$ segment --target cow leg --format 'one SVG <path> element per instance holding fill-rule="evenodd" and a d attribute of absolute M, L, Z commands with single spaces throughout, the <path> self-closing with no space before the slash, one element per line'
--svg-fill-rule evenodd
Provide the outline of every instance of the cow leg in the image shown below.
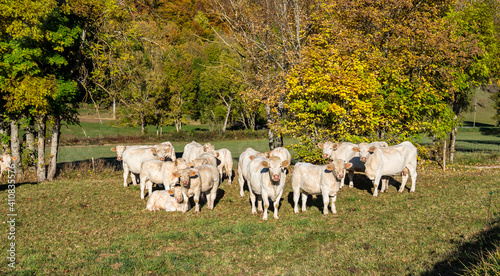
<path fill-rule="evenodd" d="M 273 202 L 274 210 L 274 219 L 278 220 L 279 219 L 278 214 L 278 212 L 279 206 L 283 191 L 281 191 Z"/>
<path fill-rule="evenodd" d="M 214 209 L 212 207 L 212 194 L 210 193 L 206 193 L 207 205 L 208 209 L 210 210 Z"/>
<path fill-rule="evenodd" d="M 335 214 L 337 213 L 335 204 L 337 196 L 337 194 L 335 194 L 335 195 L 331 197 L 331 211 L 334 215 Z"/>
<path fill-rule="evenodd" d="M 239 165 L 238 167 L 238 179 L 240 187 L 240 197 L 243 197 L 244 195 L 244 180 L 241 168 L 240 167 Z"/>
<path fill-rule="evenodd" d="M 231 166 L 227 168 L 226 169 L 226 174 L 228 177 L 228 185 L 231 185 L 232 181 L 233 171 L 232 173 L 233 168 Z"/>
<path fill-rule="evenodd" d="M 381 178 L 381 176 L 379 175 L 377 175 L 374 180 L 373 183 L 374 189 L 373 193 L 373 197 L 377 197 L 378 195 L 378 188 Z"/>
<path fill-rule="evenodd" d="M 200 203 L 199 205 L 200 196 L 201 192 L 197 191 L 199 192 L 195 192 L 194 195 L 195 208 L 195 212 L 198 213 L 200 212 Z"/>
<path fill-rule="evenodd" d="M 147 184 L 148 192 L 148 196 L 151 196 L 152 192 L 153 181 L 152 183 L 149 179 L 146 183 Z"/>
<path fill-rule="evenodd" d="M 261 200 L 262 200 L 264 209 L 263 210 L 263 220 L 267 220 L 268 218 L 269 199 L 268 193 L 263 190 L 262 189 Z"/>
<path fill-rule="evenodd" d="M 256 196 L 250 188 L 250 195 L 251 207 L 251 211 L 253 215 L 254 213 L 254 216 L 257 212 L 255 205 L 256 203 Z"/>
<path fill-rule="evenodd" d="M 387 192 L 388 190 L 389 177 L 382 177 L 381 181 L 382 181 L 381 193 L 382 192 Z"/>
<path fill-rule="evenodd" d="M 304 193 L 303 192 L 301 196 L 302 200 L 302 212 L 305 212 L 307 207 L 306 202 L 307 204 L 308 195 Z"/>
<path fill-rule="evenodd" d="M 123 167 L 124 171 L 123 173 L 123 177 L 124 181 L 123 183 L 124 187 L 127 187 L 128 185 L 127 181 L 129 173 L 128 164 L 127 166 L 124 162 Z"/>
<path fill-rule="evenodd" d="M 298 214 L 299 213 L 298 206 L 298 202 L 301 194 L 300 191 L 300 187 L 293 187 L 293 192 L 294 208 L 294 213 Z"/>
<path fill-rule="evenodd" d="M 328 209 L 330 200 L 329 196 L 329 192 L 327 189 L 325 192 L 325 189 L 322 193 L 323 200 L 324 206 L 323 210 L 323 214 L 326 215 L 328 214 Z"/>
<path fill-rule="evenodd" d="M 417 172 L 415 168 L 414 170 L 410 171 L 410 172 L 412 183 L 411 187 L 410 192 L 415 192 L 416 184 Z"/>
<path fill-rule="evenodd" d="M 145 195 L 144 196 L 144 191 L 146 187 L 146 182 L 145 184 L 146 179 L 145 177 L 141 179 L 140 186 L 140 198 L 143 199 L 144 199 Z"/>
<path fill-rule="evenodd" d="M 349 187 L 352 188 L 354 187 L 353 181 L 354 177 L 354 171 L 350 171 L 349 169 L 348 173 L 349 179 Z"/>
<path fill-rule="evenodd" d="M 399 188 L 398 192 L 401 193 L 403 192 L 406 186 L 406 184 L 408 180 L 408 173 L 402 175 L 402 180 L 400 188 Z"/>

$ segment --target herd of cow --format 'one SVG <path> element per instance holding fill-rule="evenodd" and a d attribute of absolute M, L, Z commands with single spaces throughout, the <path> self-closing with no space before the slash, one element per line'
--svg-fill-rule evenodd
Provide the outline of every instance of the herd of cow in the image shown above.
<path fill-rule="evenodd" d="M 170 141 L 151 146 L 117 146 L 111 149 L 117 153 L 117 159 L 123 162 L 123 186 L 128 187 L 128 174 L 132 179 L 132 183 L 136 186 L 138 174 L 140 182 L 140 197 L 144 200 L 146 187 L 148 191 L 147 210 L 154 211 L 159 210 L 187 212 L 191 207 L 190 200 L 195 203 L 195 213 L 200 211 L 200 198 L 205 195 L 208 209 L 213 209 L 219 185 L 226 179 L 229 186 L 233 177 L 233 157 L 228 149 L 216 149 L 209 143 L 202 145 L 194 141 L 184 147 L 182 158 L 176 158 L 175 150 Z M 410 175 L 412 181 L 410 192 L 414 192 L 417 174 L 417 148 L 408 141 L 390 147 L 386 142 L 379 142 L 355 144 L 347 142 L 335 143 L 329 142 L 317 144 L 323 151 L 323 158 L 330 160 L 328 165 L 318 165 L 302 162 L 296 163 L 293 168 L 292 181 L 294 212 L 299 213 L 298 204 L 299 198 L 302 197 L 302 211 L 306 210 L 307 195 L 321 195 L 324 203 L 323 213 L 328 215 L 328 208 L 331 203 L 331 213 L 336 213 L 335 203 L 338 191 L 343 187 L 346 171 L 349 178 L 349 187 L 353 187 L 354 172 L 364 172 L 374 185 L 373 197 L 378 196 L 378 185 L 382 180 L 381 193 L 388 189 L 389 176 L 401 174 L 403 180 L 398 192 L 403 192 Z M 248 147 L 239 157 L 237 170 L 240 189 L 240 196 L 244 197 L 244 186 L 246 182 L 250 196 L 252 214 L 256 214 L 257 210 L 263 212 L 263 220 L 267 220 L 269 201 L 274 205 L 274 218 L 278 220 L 278 208 L 283 192 L 287 175 L 291 172 L 291 155 L 286 148 L 280 147 L 268 152 L 260 152 Z M 163 186 L 164 190 L 153 191 L 153 184 Z"/>

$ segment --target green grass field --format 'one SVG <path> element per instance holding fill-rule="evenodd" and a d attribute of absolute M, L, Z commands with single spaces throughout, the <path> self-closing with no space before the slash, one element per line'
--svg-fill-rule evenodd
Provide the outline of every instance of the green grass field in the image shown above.
<path fill-rule="evenodd" d="M 146 200 L 140 200 L 138 186 L 122 187 L 122 172 L 101 164 L 96 171 L 84 167 L 65 173 L 63 179 L 52 182 L 37 183 L 20 183 L 15 190 L 15 207 L 16 219 L 15 230 L 16 270 L 7 267 L 9 261 L 4 257 L 0 262 L 0 273 L 16 273 L 22 275 L 184 275 L 188 274 L 219 275 L 249 274 L 276 275 L 406 275 L 449 275 L 473 264 L 481 249 L 492 248 L 500 236 L 500 191 L 499 186 L 500 170 L 455 169 L 443 172 L 431 166 L 419 168 L 416 193 L 397 194 L 399 178 L 392 179 L 388 193 L 372 198 L 370 181 L 360 174 L 355 175 L 355 188 L 345 188 L 339 193 L 336 205 L 339 214 L 323 216 L 321 197 L 315 200 L 309 199 L 307 212 L 294 215 L 291 196 L 290 175 L 279 210 L 280 220 L 261 221 L 262 214 L 251 216 L 248 192 L 241 199 L 237 180 L 229 187 L 225 181 L 220 187 L 215 209 L 211 211 L 202 205 L 201 213 L 151 212 L 145 210 Z M 5 253 L 9 249 L 8 226 L 4 220 L 4 233 L 0 239 L 0 250 Z M 7 185 L 0 185 L 0 195 L 4 200 L 4 212 L 7 212 Z"/>
<path fill-rule="evenodd" d="M 470 166 L 474 165 L 488 166 L 500 164 L 500 140 L 498 132 L 477 128 L 460 131 L 457 141 L 457 160 L 444 171 L 434 162 L 424 162 L 419 166 L 416 193 L 396 193 L 401 177 L 395 177 L 391 180 L 389 192 L 373 199 L 371 182 L 362 174 L 355 174 L 355 188 L 344 188 L 340 191 L 336 205 L 338 214 L 322 215 L 322 200 L 309 197 L 307 213 L 294 214 L 289 174 L 279 210 L 280 220 L 273 220 L 271 209 L 269 221 L 262 221 L 262 214 L 252 215 L 247 190 L 244 198 L 240 197 L 237 176 L 230 187 L 225 180 L 219 188 L 215 209 L 211 212 L 202 204 L 201 213 L 151 212 L 145 210 L 147 198 L 141 201 L 139 186 L 123 187 L 121 166 L 116 160 L 116 154 L 110 150 L 116 143 L 61 146 L 59 155 L 60 169 L 57 180 L 43 183 L 17 182 L 14 210 L 8 210 L 9 191 L 5 174 L 0 180 L 0 197 L 3 201 L 3 233 L 0 237 L 0 249 L 4 257 L 0 259 L 0 274 L 37 275 L 313 275 L 461 275 L 469 267 L 482 266 L 481 257 L 488 252 L 497 252 L 500 241 L 500 168 L 480 169 Z M 240 153 L 249 146 L 263 152 L 268 149 L 266 138 L 237 140 L 212 141 L 216 148 L 227 148 L 232 151 L 235 164 Z M 87 136 L 94 131 L 106 137 L 110 135 L 133 135 L 133 131 L 122 128 L 104 134 L 105 127 L 90 123 L 86 127 Z M 11 236 L 15 237 L 15 269 L 8 267 L 9 261 L 6 257 L 11 247 Z M 179 156 L 188 141 L 172 142 Z M 8 214 L 16 213 L 14 235 L 10 227 Z M 68 139 L 78 136 L 67 129 Z M 152 144 L 164 139 L 146 140 Z M 286 145 L 295 141 L 285 138 Z"/>

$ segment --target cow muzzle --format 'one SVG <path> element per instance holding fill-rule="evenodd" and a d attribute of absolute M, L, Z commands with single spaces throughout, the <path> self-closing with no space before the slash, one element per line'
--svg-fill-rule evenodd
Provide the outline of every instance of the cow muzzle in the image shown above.
<path fill-rule="evenodd" d="M 117 157 L 117 159 L 118 161 L 122 161 L 122 157 Z"/>
<path fill-rule="evenodd" d="M 343 174 L 339 174 L 338 177 L 340 179 L 344 178 L 344 175 Z"/>
<path fill-rule="evenodd" d="M 366 157 L 361 157 L 360 160 L 361 162 L 365 163 L 367 159 Z"/>
<path fill-rule="evenodd" d="M 323 154 L 322 157 L 324 158 L 328 158 L 328 154 Z"/>
<path fill-rule="evenodd" d="M 275 173 L 272 177 L 273 181 L 279 181 L 280 179 L 280 175 L 276 174 Z"/>

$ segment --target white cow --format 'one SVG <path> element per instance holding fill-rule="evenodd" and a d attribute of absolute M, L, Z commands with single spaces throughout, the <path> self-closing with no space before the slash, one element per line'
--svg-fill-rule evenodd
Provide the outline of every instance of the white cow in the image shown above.
<path fill-rule="evenodd" d="M 298 204 L 299 198 L 302 193 L 302 212 L 306 211 L 307 195 L 322 195 L 324 205 L 323 214 L 328 214 L 328 206 L 331 200 L 331 212 L 335 214 L 336 212 L 335 203 L 339 187 L 340 181 L 344 176 L 344 171 L 352 166 L 352 164 L 340 159 L 336 159 L 330 164 L 321 166 L 303 162 L 296 163 L 292 177 L 292 184 L 294 204 L 294 212 L 299 213 Z"/>
<path fill-rule="evenodd" d="M 281 158 L 274 156 L 266 158 L 251 156 L 251 161 L 249 164 L 249 172 L 250 176 L 248 182 L 252 207 L 252 214 L 257 214 L 255 203 L 258 195 L 259 196 L 258 203 L 259 210 L 261 210 L 263 202 L 264 209 L 263 220 L 267 220 L 268 216 L 269 200 L 270 198 L 274 206 L 274 219 L 279 219 L 278 214 L 278 209 L 283 192 L 283 189 L 285 185 L 286 177 L 285 169 L 291 164 L 288 160 L 282 161 Z"/>
<path fill-rule="evenodd" d="M 176 159 L 176 155 L 174 146 L 168 141 L 164 142 L 161 143 L 161 144 L 171 148 L 171 149 L 168 153 L 166 157 L 166 160 L 169 161 L 175 161 Z M 170 158 L 170 160 L 167 159 Z"/>
<path fill-rule="evenodd" d="M 180 178 L 180 183 L 182 188 L 185 204 L 183 210 L 184 214 L 188 208 L 188 201 L 190 197 L 193 197 L 195 204 L 195 212 L 200 212 L 200 207 L 199 202 L 201 193 L 205 193 L 207 199 L 208 209 L 213 210 L 219 184 L 219 176 L 217 168 L 212 165 L 203 165 L 203 166 L 192 168 L 188 168 L 174 172 L 174 175 Z"/>
<path fill-rule="evenodd" d="M 244 195 L 244 187 L 245 181 L 248 182 L 249 174 L 248 165 L 251 161 L 250 156 L 265 157 L 265 158 L 269 157 L 267 153 L 261 153 L 252 148 L 248 148 L 243 152 L 241 153 L 239 157 L 238 168 L 237 167 L 238 172 L 238 176 L 240 188 L 240 196 L 243 197 Z"/>
<path fill-rule="evenodd" d="M 202 154 L 206 152 L 209 152 L 215 155 L 215 150 L 214 146 L 209 143 L 202 145 L 194 141 L 191 141 L 193 142 L 187 144 L 184 148 L 184 152 L 183 153 L 182 158 L 189 162 L 197 158 Z"/>
<path fill-rule="evenodd" d="M 124 171 L 123 175 L 124 181 L 123 183 L 124 187 L 128 187 L 127 181 L 129 172 L 132 179 L 132 183 L 135 185 L 137 184 L 136 175 L 140 173 L 143 162 L 147 160 L 154 159 L 164 161 L 168 153 L 170 153 L 171 149 L 168 145 L 159 144 L 159 145 L 140 147 L 133 147 L 125 149 L 122 160 L 123 162 L 123 167 Z"/>
<path fill-rule="evenodd" d="M 141 199 L 144 199 L 144 191 L 146 187 L 148 190 L 148 195 L 152 195 L 152 189 L 153 183 L 158 184 L 163 184 L 166 190 L 170 190 L 178 181 L 178 177 L 173 176 L 175 171 L 179 170 L 177 161 L 163 161 L 151 159 L 143 162 L 140 173 L 140 181 Z"/>
<path fill-rule="evenodd" d="M 2 175 L 4 171 L 10 171 L 12 163 L 13 160 L 14 162 L 17 158 L 16 157 L 12 157 L 8 154 L 3 154 L 1 155 L 0 156 L 0 176 Z"/>
<path fill-rule="evenodd" d="M 352 163 L 352 165 L 348 171 L 349 181 L 349 187 L 354 187 L 353 180 L 355 171 L 360 172 L 364 172 L 364 164 L 360 160 L 353 148 L 357 147 L 357 145 L 349 142 L 334 143 L 330 142 L 326 142 L 324 143 L 319 143 L 318 146 L 323 149 L 323 158 L 326 158 L 332 160 L 340 159 L 350 163 Z M 340 184 L 340 188 L 344 187 L 345 177 L 345 172 L 344 176 L 341 180 Z"/>
<path fill-rule="evenodd" d="M 383 176 L 390 176 L 400 174 L 402 174 L 402 182 L 399 191 L 400 193 L 404 191 L 409 175 L 412 179 L 412 184 L 410 192 L 414 192 L 415 190 L 417 174 L 417 148 L 410 142 L 406 141 L 397 145 L 383 148 L 373 146 L 361 145 L 359 146 L 359 153 L 362 159 L 366 155 L 365 172 L 369 179 L 373 181 L 374 189 L 373 195 L 375 198 L 378 194 L 378 186 Z M 388 181 L 386 177 L 383 182 L 381 192 L 387 191 Z"/>
<path fill-rule="evenodd" d="M 182 211 L 184 207 L 184 198 L 182 192 L 181 186 L 176 186 L 169 190 L 161 190 L 153 192 L 149 198 L 147 204 L 146 209 L 150 211 L 156 211 L 160 210 L 171 211 Z M 188 203 L 188 210 L 189 208 L 189 201 Z"/>
<path fill-rule="evenodd" d="M 282 147 L 278 147 L 269 152 L 269 156 L 275 156 L 280 157 L 282 161 L 288 160 L 291 164 L 292 158 L 290 153 L 286 148 Z"/>
<path fill-rule="evenodd" d="M 228 185 L 231 185 L 233 172 L 232 173 L 233 167 L 233 161 L 231 152 L 228 149 L 224 148 L 215 151 L 218 153 L 218 168 L 221 179 L 221 183 L 223 181 L 224 177 L 224 171 L 228 179 Z"/>

